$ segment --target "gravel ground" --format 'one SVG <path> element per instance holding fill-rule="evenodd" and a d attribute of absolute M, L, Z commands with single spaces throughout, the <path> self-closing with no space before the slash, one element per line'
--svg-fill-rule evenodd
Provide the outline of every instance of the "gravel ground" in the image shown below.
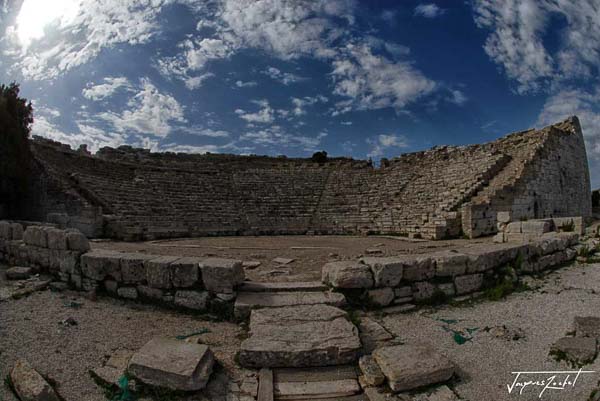
<path fill-rule="evenodd" d="M 93 381 L 88 373 L 91 368 L 101 366 L 111 353 L 120 348 L 136 350 L 153 337 L 160 335 L 173 336 L 190 334 L 207 327 L 211 332 L 201 336 L 203 342 L 209 345 L 223 368 L 221 372 L 235 378 L 242 373 L 234 368 L 234 356 L 239 348 L 241 330 L 237 325 L 230 323 L 208 322 L 196 317 L 153 307 L 104 298 L 92 302 L 76 293 L 55 293 L 48 290 L 35 293 L 24 299 L 0 303 L 0 376 L 3 380 L 18 357 L 25 358 L 44 375 L 56 381 L 59 393 L 68 401 L 100 401 L 105 399 L 102 391 Z M 0 400 L 12 401 L 17 399 L 0 384 Z M 59 323 L 68 318 L 73 318 L 78 325 L 64 326 Z M 82 305 L 77 308 L 64 306 L 72 301 Z"/>
<path fill-rule="evenodd" d="M 125 242 L 103 241 L 91 243 L 94 249 L 109 249 L 132 252 L 180 256 L 215 256 L 245 260 L 256 260 L 262 262 L 258 268 L 245 271 L 247 278 L 254 281 L 305 281 L 320 280 L 322 266 L 327 262 L 342 259 L 355 260 L 366 253 L 366 249 L 379 249 L 382 253 L 374 256 L 389 256 L 410 253 L 419 253 L 452 248 L 459 249 L 463 246 L 491 242 L 491 238 L 470 240 L 424 241 L 411 241 L 405 238 L 373 236 L 364 237 L 352 236 L 269 236 L 249 237 L 209 237 L 190 239 L 137 242 Z M 295 261 L 288 265 L 280 265 L 272 261 L 277 257 L 291 258 Z"/>
<path fill-rule="evenodd" d="M 573 329 L 573 317 L 578 316 L 600 316 L 600 265 L 573 265 L 550 274 L 542 280 L 532 280 L 539 288 L 533 291 L 514 294 L 501 301 L 478 303 L 471 307 L 444 307 L 419 311 L 412 314 L 389 316 L 379 320 L 390 331 L 404 341 L 424 341 L 429 343 L 456 363 L 460 371 L 460 380 L 454 388 L 463 399 L 472 401 L 545 400 L 586 401 L 600 380 L 600 358 L 583 369 L 597 372 L 580 376 L 575 386 L 562 390 L 546 390 L 540 398 L 541 387 L 528 386 L 522 394 L 508 393 L 507 385 L 512 383 L 515 377 L 511 372 L 518 371 L 557 371 L 572 370 L 566 363 L 554 361 L 548 354 L 551 344 Z M 479 328 L 473 334 L 473 339 L 462 345 L 457 344 L 450 329 L 463 332 L 468 338 L 468 329 Z M 552 375 L 529 375 L 526 380 L 540 380 Z M 484 331 L 485 327 L 492 328 L 489 332 Z M 514 333 L 524 338 L 516 339 Z M 506 325 L 506 330 L 497 328 Z"/>

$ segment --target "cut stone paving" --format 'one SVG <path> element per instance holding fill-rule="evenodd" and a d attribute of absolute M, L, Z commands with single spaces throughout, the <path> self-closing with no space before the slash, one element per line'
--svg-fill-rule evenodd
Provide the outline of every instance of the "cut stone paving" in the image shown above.
<path fill-rule="evenodd" d="M 345 302 L 344 294 L 331 292 L 279 292 L 267 293 L 245 292 L 240 292 L 237 296 L 234 308 L 236 318 L 240 319 L 247 318 L 253 309 L 282 307 L 289 306 L 323 304 L 337 306 L 343 306 Z"/>
<path fill-rule="evenodd" d="M 351 363 L 357 359 L 361 349 L 361 345 L 357 328 L 349 321 L 345 312 L 335 307 L 323 304 L 253 310 L 250 319 L 250 337 L 242 343 L 239 358 L 241 365 L 249 367 L 303 367 L 337 365 Z"/>

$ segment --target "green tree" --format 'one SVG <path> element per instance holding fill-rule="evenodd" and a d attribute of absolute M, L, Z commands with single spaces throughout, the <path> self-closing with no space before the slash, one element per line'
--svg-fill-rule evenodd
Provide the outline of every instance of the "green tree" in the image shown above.
<path fill-rule="evenodd" d="M 21 217 L 28 191 L 29 180 L 31 169 L 31 154 L 28 142 L 33 121 L 33 111 L 31 102 L 19 97 L 20 88 L 18 84 L 12 83 L 8 85 L 0 85 L 0 206 L 4 207 L 3 214 L 13 217 Z"/>

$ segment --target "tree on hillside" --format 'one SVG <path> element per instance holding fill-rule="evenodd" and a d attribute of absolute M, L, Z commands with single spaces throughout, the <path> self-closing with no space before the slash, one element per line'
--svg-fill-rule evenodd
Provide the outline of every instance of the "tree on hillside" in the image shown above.
<path fill-rule="evenodd" d="M 33 120 L 33 111 L 31 102 L 19 97 L 20 88 L 18 84 L 14 83 L 8 85 L 0 85 L 0 210 L 0 214 L 12 217 L 21 216 L 23 202 L 27 194 L 28 183 L 31 167 L 31 155 L 28 141 Z"/>

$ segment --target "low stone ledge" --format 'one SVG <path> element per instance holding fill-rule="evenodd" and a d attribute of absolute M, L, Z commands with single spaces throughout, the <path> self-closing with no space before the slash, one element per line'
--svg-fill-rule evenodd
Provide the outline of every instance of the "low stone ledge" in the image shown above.
<path fill-rule="evenodd" d="M 326 284 L 330 285 L 335 288 L 351 289 L 356 288 L 371 288 L 374 284 L 373 276 L 370 267 L 362 263 L 349 261 L 329 262 L 322 268 L 322 281 Z"/>

